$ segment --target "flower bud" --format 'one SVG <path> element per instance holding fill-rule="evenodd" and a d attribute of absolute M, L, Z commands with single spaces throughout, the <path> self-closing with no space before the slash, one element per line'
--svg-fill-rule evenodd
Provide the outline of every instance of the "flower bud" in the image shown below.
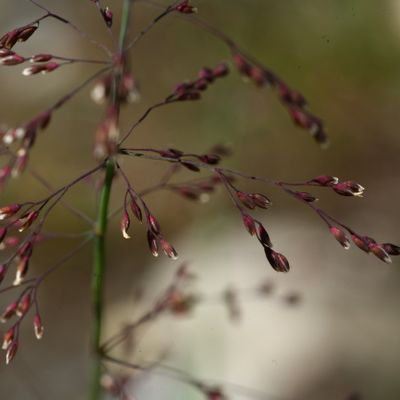
<path fill-rule="evenodd" d="M 369 248 L 369 242 L 363 237 L 355 233 L 352 233 L 351 237 L 353 242 L 357 247 L 366 252 L 369 253 L 370 249 Z"/>
<path fill-rule="evenodd" d="M 321 175 L 309 181 L 309 183 L 313 183 L 322 186 L 330 186 L 339 182 L 339 180 L 337 177 L 326 175 Z"/>
<path fill-rule="evenodd" d="M 331 233 L 335 238 L 345 249 L 349 249 L 350 247 L 350 242 L 346 236 L 344 232 L 344 231 L 337 227 L 331 225 L 330 230 Z"/>
<path fill-rule="evenodd" d="M 133 197 L 131 194 L 131 196 L 130 207 L 132 212 L 136 218 L 137 218 L 139 222 L 142 222 L 142 212 L 139 206 L 136 201 Z"/>
<path fill-rule="evenodd" d="M 189 4 L 189 0 L 184 0 L 174 7 L 174 9 L 175 11 L 186 14 L 196 13 L 197 12 L 197 8 L 194 7 Z"/>
<path fill-rule="evenodd" d="M 390 255 L 400 255 L 400 246 L 395 245 L 390 243 L 385 243 L 381 245 L 386 252 Z"/>
<path fill-rule="evenodd" d="M 44 328 L 42 323 L 41 318 L 39 314 L 35 314 L 33 321 L 34 330 L 36 338 L 39 340 L 43 337 Z"/>
<path fill-rule="evenodd" d="M 30 58 L 30 62 L 32 63 L 41 62 L 45 62 L 50 61 L 53 57 L 52 55 L 48 54 L 38 54 L 36 55 L 35 55 Z"/>
<path fill-rule="evenodd" d="M 15 278 L 13 284 L 15 286 L 17 286 L 21 284 L 25 277 L 28 272 L 29 262 L 30 255 L 28 256 L 21 257 L 17 265 L 17 271 L 15 274 Z"/>
<path fill-rule="evenodd" d="M 158 246 L 157 239 L 153 232 L 150 230 L 148 230 L 147 233 L 147 239 L 150 250 L 153 255 L 153 256 L 158 257 Z"/>
<path fill-rule="evenodd" d="M 39 216 L 39 212 L 35 211 L 32 211 L 22 216 L 19 220 L 19 229 L 18 227 L 19 232 L 22 232 L 29 228 L 38 217 Z"/>
<path fill-rule="evenodd" d="M 36 64 L 23 70 L 22 73 L 24 76 L 28 76 L 40 73 L 45 74 L 46 74 L 53 71 L 58 68 L 60 64 L 53 62 L 49 62 L 45 64 Z"/>
<path fill-rule="evenodd" d="M 31 305 L 31 295 L 29 292 L 22 297 L 18 303 L 16 314 L 19 317 L 21 317 L 27 313 Z"/>
<path fill-rule="evenodd" d="M 121 225 L 121 229 L 122 235 L 125 239 L 129 239 L 130 237 L 126 230 L 128 230 L 130 225 L 130 221 L 129 214 L 126 212 L 125 211 L 122 217 L 120 225 Z"/>
<path fill-rule="evenodd" d="M 12 302 L 14 303 L 9 304 L 3 312 L 0 317 L 0 321 L 3 323 L 7 322 L 7 321 L 15 315 L 17 310 L 18 304 L 17 302 Z"/>
<path fill-rule="evenodd" d="M 0 59 L 0 64 L 3 65 L 8 66 L 12 66 L 20 64 L 25 62 L 26 60 L 25 58 L 17 54 L 11 54 L 11 55 L 1 58 Z"/>
<path fill-rule="evenodd" d="M 161 238 L 160 241 L 160 245 L 165 255 L 172 259 L 176 260 L 178 257 L 178 255 L 176 251 L 170 243 L 165 240 L 166 239 Z"/>
<path fill-rule="evenodd" d="M 237 191 L 236 194 L 237 197 L 244 206 L 250 209 L 254 209 L 256 206 L 256 205 L 253 199 L 250 194 L 244 193 L 246 192 Z"/>
<path fill-rule="evenodd" d="M 6 206 L 0 208 L 0 220 L 3 220 L 7 218 L 16 214 L 21 208 L 22 207 L 18 204 L 14 204 Z"/>
<path fill-rule="evenodd" d="M 12 327 L 5 332 L 3 336 L 2 348 L 3 350 L 7 350 L 9 348 L 13 341 L 15 336 L 15 329 L 16 328 Z"/>
<path fill-rule="evenodd" d="M 112 28 L 111 27 L 113 23 L 113 14 L 109 7 L 105 7 L 105 8 L 100 10 L 101 13 L 106 24 L 108 28 Z"/>
<path fill-rule="evenodd" d="M 309 203 L 317 201 L 318 199 L 309 193 L 307 192 L 294 192 L 295 196 L 302 200 Z"/>
<path fill-rule="evenodd" d="M 257 231 L 254 219 L 249 215 L 247 214 L 242 214 L 242 219 L 246 229 L 252 236 L 256 234 L 257 232 Z"/>
<path fill-rule="evenodd" d="M 269 208 L 272 204 L 271 200 L 264 195 L 260 193 L 252 193 L 254 194 L 250 194 L 250 196 L 254 202 L 257 207 L 265 209 Z"/>
<path fill-rule="evenodd" d="M 257 233 L 257 237 L 261 244 L 264 246 L 272 248 L 273 246 L 269 236 L 263 225 L 260 223 L 258 224 Z"/>
<path fill-rule="evenodd" d="M 15 340 L 10 346 L 7 351 L 6 356 L 6 364 L 8 365 L 14 358 L 17 352 L 18 346 L 18 344 Z"/>
<path fill-rule="evenodd" d="M 268 260 L 273 269 L 278 272 L 289 272 L 290 268 L 289 262 L 288 261 L 285 256 L 281 254 L 276 252 L 270 248 L 268 247 L 264 247 L 265 253 Z"/>
<path fill-rule="evenodd" d="M 149 214 L 147 217 L 147 219 L 152 231 L 156 234 L 159 234 L 160 232 L 160 226 L 157 220 L 153 215 Z"/>
<path fill-rule="evenodd" d="M 372 253 L 378 258 L 386 263 L 392 263 L 392 261 L 390 257 L 381 244 L 373 243 L 369 245 L 369 249 L 371 253 Z"/>
<path fill-rule="evenodd" d="M 365 188 L 353 181 L 344 181 L 346 182 L 341 182 L 331 185 L 331 186 L 335 192 L 341 195 L 346 196 L 353 196 L 362 197 Z"/>

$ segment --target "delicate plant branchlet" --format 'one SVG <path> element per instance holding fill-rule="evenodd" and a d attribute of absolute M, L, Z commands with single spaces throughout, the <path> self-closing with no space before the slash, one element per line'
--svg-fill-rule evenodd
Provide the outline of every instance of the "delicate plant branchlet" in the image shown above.
<path fill-rule="evenodd" d="M 87 85 L 92 85 L 91 98 L 106 108 L 94 133 L 93 157 L 96 165 L 57 189 L 50 188 L 50 195 L 41 199 L 28 199 L 0 206 L 0 247 L 8 250 L 0 265 L 0 283 L 11 278 L 11 284 L 0 287 L 0 293 L 15 292 L 14 300 L 0 310 L 0 318 L 6 327 L 3 334 L 2 347 L 7 365 L 12 362 L 20 348 L 20 328 L 22 323 L 31 323 L 37 340 L 43 338 L 45 319 L 41 315 L 37 293 L 44 280 L 89 243 L 95 243 L 92 290 L 93 308 L 93 374 L 90 399 L 99 399 L 101 387 L 120 399 L 129 399 L 123 377 L 108 375 L 100 379 L 102 363 L 111 363 L 143 371 L 150 366 L 135 365 L 113 357 L 112 350 L 123 342 L 141 325 L 152 321 L 165 312 L 183 316 L 205 299 L 185 291 L 181 286 L 190 276 L 186 268 L 180 268 L 169 287 L 152 308 L 137 320 L 109 338 L 102 338 L 103 289 L 104 283 L 106 234 L 108 222 L 114 223 L 113 217 L 119 214 L 121 235 L 125 239 L 130 239 L 137 225 L 142 224 L 152 256 L 163 254 L 172 259 L 178 258 L 178 250 L 170 243 L 154 210 L 147 204 L 146 195 L 156 191 L 169 191 L 188 201 L 205 201 L 217 190 L 222 190 L 239 214 L 239 223 L 260 245 L 270 266 L 277 272 L 288 272 L 291 268 L 285 255 L 276 249 L 271 228 L 255 217 L 255 210 L 273 212 L 274 190 L 282 191 L 311 210 L 326 224 L 328 231 L 343 248 L 348 249 L 351 244 L 387 263 L 400 253 L 400 247 L 392 243 L 379 241 L 348 226 L 319 207 L 313 189 L 319 188 L 338 195 L 357 198 L 362 196 L 365 189 L 357 182 L 328 175 L 309 177 L 301 182 L 282 181 L 225 168 L 222 161 L 231 153 L 226 146 L 211 143 L 208 151 L 202 152 L 172 148 L 134 148 L 134 137 L 139 134 L 138 129 L 158 108 L 205 100 L 209 90 L 218 90 L 219 80 L 228 78 L 233 69 L 258 88 L 267 88 L 274 91 L 295 125 L 309 133 L 320 146 L 327 147 L 328 139 L 323 121 L 309 110 L 305 97 L 246 52 L 228 36 L 196 15 L 198 11 L 194 1 L 174 1 L 133 38 L 128 34 L 134 0 L 123 0 L 122 21 L 115 20 L 113 11 L 99 0 L 92 0 L 95 17 L 100 17 L 116 45 L 111 49 L 79 28 L 75 24 L 35 1 L 30 0 L 42 13 L 41 17 L 5 33 L 0 39 L 0 66 L 19 69 L 26 79 L 34 79 L 34 75 L 53 73 L 74 63 L 98 64 L 100 69 L 44 110 L 16 126 L 0 130 L 1 149 L 4 162 L 0 168 L 0 185 L 5 191 L 8 181 L 29 172 L 49 188 L 44 179 L 34 173 L 29 158 L 42 132 L 50 126 L 53 115 Z M 199 73 L 191 80 L 171 84 L 171 91 L 145 111 L 139 119 L 132 121 L 129 129 L 122 131 L 119 120 L 124 107 L 140 99 L 139 85 L 130 68 L 130 55 L 139 41 L 163 19 L 171 15 L 181 17 L 223 42 L 229 50 L 230 60 L 210 66 L 199 66 Z M 81 235 L 82 242 L 37 277 L 32 275 L 30 265 L 36 247 L 51 237 L 44 229 L 48 216 L 56 206 L 64 206 L 90 224 L 90 229 Z M 35 43 L 35 34 L 49 18 L 69 27 L 102 51 L 104 59 L 71 58 L 47 53 L 25 55 L 24 41 Z M 64 202 L 64 196 L 88 178 L 101 177 L 102 186 L 96 221 Z M 123 168 L 121 159 L 134 162 L 137 158 L 165 163 L 165 174 L 160 181 L 145 189 L 138 189 Z M 200 391 L 207 400 L 221 400 L 229 398 L 224 388 L 207 384 L 176 370 L 172 371 L 164 366 L 164 372 Z M 229 286 L 219 298 L 226 306 L 232 321 L 241 317 L 240 292 Z M 125 187 L 120 209 L 110 214 L 108 204 L 115 176 L 120 177 Z M 256 192 L 247 192 L 242 187 L 243 181 L 259 182 L 261 188 Z M 271 285 L 263 283 L 256 291 L 260 297 L 270 293 Z M 301 298 L 296 292 L 286 296 L 286 304 L 297 304 Z M 182 170 L 192 172 L 195 177 L 183 181 L 176 178 Z M 136 2 L 162 7 L 152 1 L 141 0 Z"/>

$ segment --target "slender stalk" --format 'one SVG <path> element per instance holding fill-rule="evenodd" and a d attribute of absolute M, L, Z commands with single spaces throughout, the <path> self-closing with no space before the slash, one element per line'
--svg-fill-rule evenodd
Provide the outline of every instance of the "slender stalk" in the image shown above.
<path fill-rule="evenodd" d="M 106 259 L 106 238 L 109 202 L 115 168 L 114 162 L 110 160 L 107 164 L 106 169 L 106 174 L 104 183 L 101 194 L 98 215 L 97 219 L 96 234 L 94 242 L 94 260 L 92 282 L 92 295 L 93 317 L 94 321 L 92 342 L 94 357 L 94 363 L 92 373 L 92 383 L 90 397 L 91 400 L 98 400 L 100 395 L 101 355 L 99 351 L 101 344 L 101 335 L 103 316 L 104 288 Z"/>
<path fill-rule="evenodd" d="M 96 235 L 94 243 L 94 258 L 92 282 L 91 294 L 92 298 L 93 314 L 92 350 L 94 354 L 94 359 L 92 369 L 91 385 L 89 397 L 90 400 L 99 400 L 101 393 L 100 383 L 102 354 L 101 347 L 104 300 L 104 290 L 106 263 L 106 238 L 108 221 L 109 203 L 114 175 L 116 167 L 114 160 L 109 159 L 106 164 L 106 171 L 104 183 L 101 192 L 97 219 L 96 224 Z M 132 0 L 124 0 L 122 14 L 120 33 L 118 47 L 118 54 L 122 55 L 126 38 L 129 28 Z M 117 93 L 122 73 L 123 63 L 115 66 L 114 71 L 112 104 L 118 109 L 117 115 L 119 113 L 119 103 Z"/>

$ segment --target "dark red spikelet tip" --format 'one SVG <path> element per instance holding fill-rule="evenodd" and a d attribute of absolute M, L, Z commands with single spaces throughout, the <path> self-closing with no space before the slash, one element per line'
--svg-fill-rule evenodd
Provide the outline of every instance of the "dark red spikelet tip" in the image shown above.
<path fill-rule="evenodd" d="M 271 266 L 275 271 L 280 272 L 289 272 L 290 268 L 289 262 L 285 256 L 275 251 L 268 247 L 264 247 L 265 253 L 268 260 Z"/>
<path fill-rule="evenodd" d="M 400 246 L 395 245 L 390 243 L 383 243 L 381 245 L 386 252 L 390 255 L 391 255 L 395 256 L 400 255 Z"/>

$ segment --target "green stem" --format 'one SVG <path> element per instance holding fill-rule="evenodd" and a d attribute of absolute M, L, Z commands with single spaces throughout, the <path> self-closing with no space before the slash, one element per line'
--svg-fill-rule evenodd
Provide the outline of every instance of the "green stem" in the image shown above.
<path fill-rule="evenodd" d="M 94 260 L 92 281 L 92 285 L 91 289 L 92 293 L 93 319 L 94 325 L 93 329 L 92 348 L 94 355 L 94 363 L 92 373 L 92 383 L 90 395 L 90 400 L 98 400 L 100 395 L 101 359 L 100 349 L 101 345 L 101 336 L 103 316 L 103 298 L 106 260 L 106 234 L 107 230 L 109 202 L 113 178 L 115 171 L 115 163 L 111 160 L 107 162 L 105 179 L 101 194 L 98 215 L 97 219 L 96 234 L 94 242 Z"/>
<path fill-rule="evenodd" d="M 108 159 L 106 166 L 106 171 L 104 183 L 101 192 L 99 208 L 96 223 L 96 234 L 94 246 L 94 259 L 91 292 L 93 311 L 93 326 L 92 349 L 94 356 L 92 371 L 92 377 L 89 400 L 99 400 L 101 393 L 100 381 L 101 375 L 101 361 L 102 356 L 101 351 L 102 327 L 104 303 L 104 289 L 106 262 L 106 237 L 108 220 L 109 204 L 113 180 L 116 168 L 114 160 Z M 132 0 L 124 0 L 122 14 L 119 42 L 119 54 L 123 54 L 123 49 L 129 27 L 130 17 L 132 4 Z M 118 115 L 120 105 L 118 101 L 117 91 L 122 72 L 120 64 L 114 71 L 112 103 L 118 110 Z"/>

